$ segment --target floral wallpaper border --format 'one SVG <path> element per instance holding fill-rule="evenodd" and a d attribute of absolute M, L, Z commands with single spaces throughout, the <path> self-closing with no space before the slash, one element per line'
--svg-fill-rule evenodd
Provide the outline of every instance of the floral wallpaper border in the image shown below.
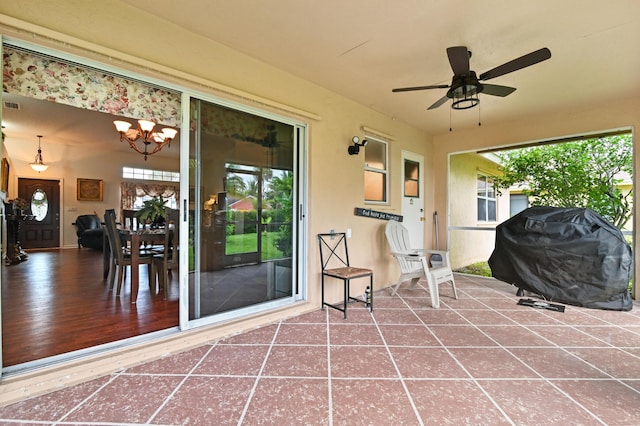
<path fill-rule="evenodd" d="M 57 60 L 26 51 L 11 48 L 6 46 L 3 53 L 3 91 L 34 98 L 135 119 L 145 118 L 164 125 L 178 127 L 180 123 L 181 106 L 180 108 L 181 95 L 132 80 L 75 64 Z"/>

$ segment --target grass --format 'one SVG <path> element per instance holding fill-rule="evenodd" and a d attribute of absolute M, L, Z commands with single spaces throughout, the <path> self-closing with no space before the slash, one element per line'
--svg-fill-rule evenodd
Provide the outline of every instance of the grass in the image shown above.
<path fill-rule="evenodd" d="M 229 255 L 241 253 L 248 253 L 257 251 L 257 233 L 250 233 L 248 234 L 244 234 L 227 236 L 226 239 L 225 254 Z M 262 260 L 280 259 L 284 257 L 282 253 L 275 246 L 274 240 L 278 236 L 278 232 L 266 232 L 262 234 Z"/>
<path fill-rule="evenodd" d="M 484 261 L 482 262 L 478 262 L 456 269 L 455 272 L 464 273 L 473 275 L 477 275 L 487 277 L 492 277 L 491 269 L 489 267 L 488 262 Z"/>

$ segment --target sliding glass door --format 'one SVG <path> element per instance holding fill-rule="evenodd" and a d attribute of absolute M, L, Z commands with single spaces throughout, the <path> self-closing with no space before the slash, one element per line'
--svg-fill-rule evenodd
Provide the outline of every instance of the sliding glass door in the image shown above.
<path fill-rule="evenodd" d="M 297 160 L 303 126 L 192 98 L 190 105 L 191 118 L 189 184 L 190 245 L 189 304 L 189 320 L 194 321 L 216 315 L 222 318 L 234 317 L 291 302 L 300 296 L 296 280 L 298 221 L 299 189 L 299 164 Z"/>

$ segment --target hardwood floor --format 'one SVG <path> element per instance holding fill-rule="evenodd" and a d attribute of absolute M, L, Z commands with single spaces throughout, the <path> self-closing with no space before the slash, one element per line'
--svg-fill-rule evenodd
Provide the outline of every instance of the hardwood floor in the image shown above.
<path fill-rule="evenodd" d="M 2 354 L 4 366 L 10 366 L 86 348 L 177 326 L 179 317 L 178 288 L 177 274 L 173 274 L 169 297 L 166 301 L 162 290 L 152 295 L 148 285 L 146 265 L 140 267 L 140 287 L 137 304 L 130 305 L 130 286 L 128 274 L 121 296 L 116 297 L 102 278 L 103 257 L 102 252 L 80 248 L 29 252 L 29 260 L 16 265 L 2 267 Z"/>

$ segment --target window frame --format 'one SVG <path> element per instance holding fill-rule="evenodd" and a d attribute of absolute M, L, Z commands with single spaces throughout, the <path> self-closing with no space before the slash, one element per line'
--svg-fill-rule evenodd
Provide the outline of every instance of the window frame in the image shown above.
<path fill-rule="evenodd" d="M 365 149 L 365 155 L 363 179 L 363 188 L 364 192 L 363 196 L 365 204 L 384 205 L 389 205 L 389 143 L 378 138 L 366 135 L 364 139 L 368 140 L 370 144 L 371 142 L 383 144 L 384 150 L 384 168 L 370 167 L 366 160 L 366 146 Z M 366 200 L 366 172 L 381 174 L 384 177 L 383 200 L 380 201 L 376 200 Z"/>
<path fill-rule="evenodd" d="M 125 179 L 146 181 L 169 182 L 180 182 L 180 172 L 177 172 L 165 170 L 155 170 L 138 167 L 122 166 L 122 178 Z"/>
<path fill-rule="evenodd" d="M 492 180 L 490 175 L 478 171 L 476 174 L 476 204 L 477 208 L 476 215 L 476 219 L 478 223 L 493 223 L 497 222 L 498 202 L 495 184 Z M 484 179 L 485 186 L 484 195 L 480 195 L 477 183 L 480 179 Z M 490 210 L 489 207 L 489 201 L 493 201 L 495 207 L 494 210 L 495 217 L 490 219 L 489 214 Z M 480 218 L 480 202 L 483 202 L 485 220 Z M 488 195 L 489 191 L 488 190 L 490 186 L 493 191 L 493 198 Z M 490 179 L 491 181 L 489 186 Z"/>

